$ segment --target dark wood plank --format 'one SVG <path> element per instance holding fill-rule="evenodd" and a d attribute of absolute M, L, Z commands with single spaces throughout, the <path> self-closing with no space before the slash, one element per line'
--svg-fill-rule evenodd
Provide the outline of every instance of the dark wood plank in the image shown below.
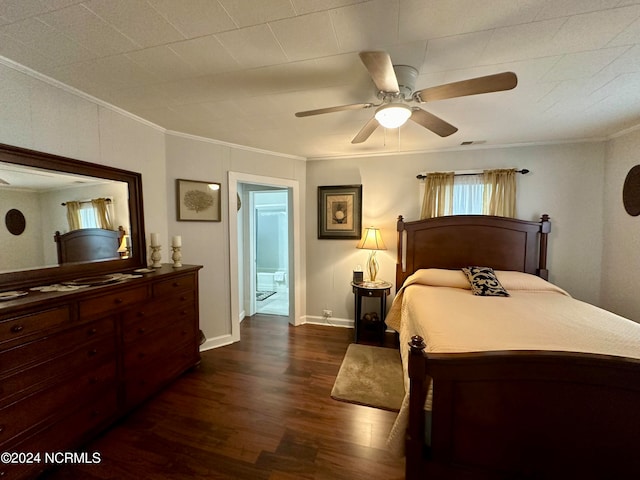
<path fill-rule="evenodd" d="M 383 447 L 395 417 L 394 413 L 336 401 L 330 398 L 330 393 L 347 347 L 353 341 L 353 331 L 349 329 L 310 325 L 291 327 L 284 317 L 256 316 L 241 322 L 241 342 L 229 346 L 203 352 L 201 367 L 184 375 L 167 389 L 132 413 L 123 421 L 86 447 L 86 452 L 100 452 L 103 461 L 98 465 L 65 465 L 45 474 L 45 479 L 60 480 L 83 478 L 89 480 L 124 479 L 240 479 L 289 480 L 294 479 L 351 480 L 404 479 L 404 460 L 392 457 Z M 387 343 L 394 344 L 392 335 Z"/>

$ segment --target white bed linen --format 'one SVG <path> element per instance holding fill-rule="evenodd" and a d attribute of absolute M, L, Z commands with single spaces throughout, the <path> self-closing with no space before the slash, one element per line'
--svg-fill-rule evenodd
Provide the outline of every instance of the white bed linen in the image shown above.
<path fill-rule="evenodd" d="M 550 350 L 584 352 L 640 358 L 640 324 L 573 298 L 564 290 L 535 276 L 518 272 L 497 271 L 496 275 L 506 290 L 510 293 L 510 297 L 478 297 L 471 293 L 469 282 L 461 271 L 451 270 L 426 269 L 418 271 L 407 279 L 403 288 L 397 294 L 385 322 L 399 332 L 406 393 L 403 404 L 387 441 L 388 450 L 403 455 L 406 428 L 408 424 L 408 400 L 409 381 L 407 371 L 408 343 L 414 334 L 424 337 L 427 352 L 449 353 L 505 350 Z M 431 409 L 431 395 L 429 394 L 425 408 Z"/>

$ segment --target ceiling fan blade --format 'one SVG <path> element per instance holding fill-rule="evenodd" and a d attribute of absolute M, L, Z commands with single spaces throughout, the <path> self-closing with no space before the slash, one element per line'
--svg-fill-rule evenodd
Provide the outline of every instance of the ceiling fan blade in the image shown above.
<path fill-rule="evenodd" d="M 399 92 L 399 87 L 396 76 L 390 56 L 386 52 L 378 51 L 367 51 L 359 53 L 360 58 L 367 69 L 375 84 L 379 91 L 388 92 Z"/>
<path fill-rule="evenodd" d="M 353 139 L 350 143 L 355 144 L 362 143 L 367 140 L 379 125 L 378 121 L 373 117 L 368 121 L 360 131 Z"/>
<path fill-rule="evenodd" d="M 303 117 L 315 115 L 335 112 L 349 110 L 356 110 L 360 109 L 369 108 L 374 105 L 370 103 L 361 103 L 359 104 L 353 104 L 331 107 L 299 112 L 295 113 L 295 117 Z"/>
<path fill-rule="evenodd" d="M 420 102 L 428 102 L 432 101 L 465 96 L 509 90 L 514 88 L 517 84 L 517 76 L 512 72 L 504 72 L 502 73 L 460 81 L 438 86 L 426 88 L 415 92 L 413 98 Z"/>
<path fill-rule="evenodd" d="M 454 133 L 458 130 L 457 128 L 434 115 L 414 106 L 410 119 L 415 122 L 442 137 L 446 137 Z"/>

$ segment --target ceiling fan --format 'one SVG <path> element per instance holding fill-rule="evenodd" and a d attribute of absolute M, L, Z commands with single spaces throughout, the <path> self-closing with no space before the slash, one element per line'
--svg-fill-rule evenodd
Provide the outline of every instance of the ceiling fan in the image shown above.
<path fill-rule="evenodd" d="M 379 125 L 388 128 L 398 128 L 409 119 L 442 137 L 446 137 L 458 131 L 456 127 L 417 106 L 411 106 L 410 103 L 423 103 L 451 98 L 509 90 L 517 86 L 517 76 L 512 72 L 505 72 L 436 86 L 414 91 L 418 71 L 413 67 L 405 65 L 393 65 L 390 57 L 386 52 L 378 51 L 359 52 L 360 58 L 370 75 L 378 91 L 379 103 L 360 103 L 296 112 L 295 117 L 303 117 L 348 110 L 356 110 L 376 107 L 375 115 L 364 126 L 350 143 L 357 144 L 366 141 Z"/>

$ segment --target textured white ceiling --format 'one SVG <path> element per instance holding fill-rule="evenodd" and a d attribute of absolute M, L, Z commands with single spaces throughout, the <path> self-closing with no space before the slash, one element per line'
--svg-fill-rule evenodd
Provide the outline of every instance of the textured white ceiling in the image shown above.
<path fill-rule="evenodd" d="M 452 148 L 464 141 L 484 141 L 489 145 L 603 138 L 640 123 L 640 0 L 99 0 L 0 0 L 0 55 L 146 119 L 167 129 L 272 151 L 308 157 L 343 156 Z M 514 71 L 520 80 L 515 90 L 423 104 L 423 108 L 458 127 L 460 131 L 444 139 L 412 122 L 396 130 L 377 129 L 365 144 L 353 145 L 349 142 L 373 114 L 371 108 L 296 119 L 294 112 L 376 100 L 375 88 L 357 54 L 364 50 L 386 50 L 396 64 L 409 64 L 420 70 L 416 89 L 504 71 Z"/>

